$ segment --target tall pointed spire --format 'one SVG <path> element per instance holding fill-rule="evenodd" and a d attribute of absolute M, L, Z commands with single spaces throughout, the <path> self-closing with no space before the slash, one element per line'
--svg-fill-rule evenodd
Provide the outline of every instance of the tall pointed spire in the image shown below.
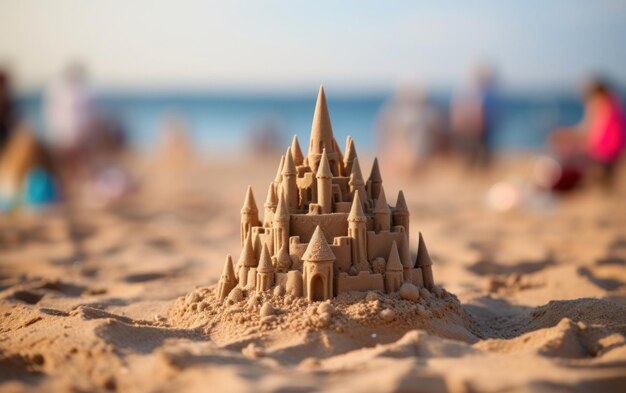
<path fill-rule="evenodd" d="M 353 139 L 349 135 L 347 138 L 344 159 L 344 163 L 346 174 L 351 175 L 353 163 L 357 156 L 356 150 Z"/>
<path fill-rule="evenodd" d="M 318 225 L 315 230 L 308 245 L 304 254 L 302 258 L 304 261 L 313 262 L 332 261 L 336 258 L 330 247 L 327 242 L 319 225 Z"/>
<path fill-rule="evenodd" d="M 289 219 L 289 211 L 285 203 L 284 197 L 284 193 L 280 189 L 278 193 L 278 198 L 277 207 L 275 212 L 274 219 L 275 221 Z"/>
<path fill-rule="evenodd" d="M 327 103 L 323 86 L 320 86 L 313 119 L 312 123 L 310 144 L 309 149 L 309 155 L 312 153 L 321 153 L 323 148 L 332 149 L 333 147 L 333 132 L 330 117 L 327 106 Z"/>
<path fill-rule="evenodd" d="M 232 258 L 230 254 L 228 254 L 226 259 L 221 278 L 229 282 L 235 281 L 236 283 L 236 278 L 233 265 Z"/>
<path fill-rule="evenodd" d="M 250 233 L 245 239 L 244 244 L 238 262 L 238 267 L 253 267 L 257 266 L 257 262 L 255 253 L 252 244 L 252 236 Z"/>
<path fill-rule="evenodd" d="M 397 201 L 394 210 L 396 212 L 409 213 L 406 201 L 402 190 L 400 190 L 397 197 Z"/>
<path fill-rule="evenodd" d="M 318 178 L 331 178 L 333 177 L 328 158 L 326 151 L 326 149 L 323 149 L 322 156 L 318 170 L 316 174 L 317 179 Z"/>
<path fill-rule="evenodd" d="M 374 213 L 380 213 L 389 215 L 391 211 L 387 202 L 384 190 L 385 189 L 381 187 L 381 189 L 378 197 L 375 204 Z"/>
<path fill-rule="evenodd" d="M 272 183 L 269 186 L 267 195 L 266 200 L 264 204 L 264 207 L 269 208 L 275 208 L 277 205 L 277 198 L 275 190 L 275 189 Z"/>
<path fill-rule="evenodd" d="M 421 231 L 419 234 L 419 242 L 417 255 L 416 259 L 416 263 L 415 267 L 419 267 L 422 271 L 423 282 L 425 287 L 430 290 L 434 285 L 434 281 L 432 269 L 432 261 L 427 250 Z"/>
<path fill-rule="evenodd" d="M 243 206 L 241 210 L 241 213 L 252 213 L 250 214 L 258 213 L 258 210 L 256 202 L 253 194 L 252 187 L 248 186 Z"/>
<path fill-rule="evenodd" d="M 294 162 L 296 166 L 303 165 L 304 158 L 303 155 L 299 142 L 297 135 L 294 135 L 291 146 L 291 154 L 292 152 Z"/>
<path fill-rule="evenodd" d="M 375 158 L 373 164 L 371 172 L 368 181 L 370 184 L 370 195 L 372 199 L 377 199 L 382 185 L 382 178 L 379 167 L 378 160 L 379 159 Z"/>
<path fill-rule="evenodd" d="M 288 147 L 287 151 L 284 157 L 285 157 L 281 174 L 284 176 L 287 175 L 296 175 L 296 168 L 292 154 L 292 152 L 291 147 Z"/>
<path fill-rule="evenodd" d="M 365 221 L 368 219 L 367 218 L 364 213 L 362 205 L 359 194 L 355 192 L 353 201 L 350 212 L 348 217 L 348 221 Z"/>
<path fill-rule="evenodd" d="M 392 245 L 389 256 L 387 261 L 386 270 L 388 272 L 399 272 L 403 271 L 403 266 L 401 262 L 397 245 L 395 239 L 392 243 Z"/>
<path fill-rule="evenodd" d="M 274 267 L 273 267 L 270 254 L 266 244 L 264 243 L 262 248 L 261 255 L 258 267 L 257 268 L 257 272 L 266 273 L 270 273 L 274 272 Z"/>
<path fill-rule="evenodd" d="M 230 292 L 237 284 L 237 278 L 234 272 L 231 255 L 227 255 L 223 271 L 218 284 L 218 296 L 221 302 L 227 297 Z"/>
<path fill-rule="evenodd" d="M 282 171 L 285 159 L 285 155 L 281 155 L 280 163 L 279 164 L 276 175 L 274 180 L 274 184 L 276 185 L 280 183 L 282 179 Z"/>

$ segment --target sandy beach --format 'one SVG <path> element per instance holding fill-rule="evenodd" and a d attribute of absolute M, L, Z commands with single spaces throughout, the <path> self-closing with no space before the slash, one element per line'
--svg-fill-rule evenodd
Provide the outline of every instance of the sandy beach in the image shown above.
<path fill-rule="evenodd" d="M 626 172 L 622 170 L 612 194 L 592 187 L 560 198 L 546 199 L 508 212 L 495 212 L 485 203 L 488 187 L 503 179 L 524 180 L 531 171 L 531 159 L 506 160 L 488 173 L 469 172 L 449 163 L 434 163 L 410 178 L 397 175 L 380 165 L 388 193 L 404 190 L 411 216 L 410 250 L 415 250 L 420 230 L 427 240 L 436 280 L 446 291 L 421 297 L 418 309 L 374 294 L 363 294 L 356 307 L 336 299 L 332 321 L 321 321 L 315 306 L 302 301 L 274 302 L 277 315 L 269 324 L 260 320 L 253 304 L 248 312 L 239 304 L 214 308 L 210 303 L 227 254 L 239 256 L 239 210 L 249 183 L 261 201 L 278 164 L 273 160 L 204 162 L 173 173 L 161 173 L 149 161 L 136 165 L 136 177 L 144 179 L 138 192 L 123 203 L 107 208 L 61 207 L 39 215 L 22 214 L 0 217 L 0 391 L 87 391 L 282 391 L 473 392 L 534 391 L 619 392 L 626 386 Z M 379 311 L 392 308 L 395 318 L 381 318 Z M 362 168 L 370 168 L 373 157 L 363 157 Z"/>

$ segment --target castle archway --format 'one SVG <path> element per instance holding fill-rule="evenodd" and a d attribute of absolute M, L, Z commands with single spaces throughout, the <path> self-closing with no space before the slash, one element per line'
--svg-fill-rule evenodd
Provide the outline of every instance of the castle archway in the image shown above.
<path fill-rule="evenodd" d="M 325 300 L 325 291 L 323 279 L 320 275 L 314 275 L 311 280 L 311 291 L 312 295 L 311 300 L 314 301 L 321 301 Z"/>

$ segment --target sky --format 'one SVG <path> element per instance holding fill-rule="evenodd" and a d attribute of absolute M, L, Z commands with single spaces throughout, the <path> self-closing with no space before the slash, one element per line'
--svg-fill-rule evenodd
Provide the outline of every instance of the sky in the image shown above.
<path fill-rule="evenodd" d="M 237 88 L 244 89 L 300 89 L 325 84 L 351 89 L 384 88 L 407 82 L 443 87 L 456 85 L 466 79 L 475 65 L 481 62 L 492 63 L 507 86 L 520 89 L 572 86 L 590 72 L 601 72 L 626 87 L 626 1 L 592 0 L 506 1 L 298 1 L 171 1 L 167 2 L 115 0 L 0 0 L 0 62 L 13 71 L 18 89 L 38 88 L 49 82 L 68 62 L 76 60 L 86 64 L 95 83 L 111 88 L 138 89 L 182 88 L 187 89 Z"/>

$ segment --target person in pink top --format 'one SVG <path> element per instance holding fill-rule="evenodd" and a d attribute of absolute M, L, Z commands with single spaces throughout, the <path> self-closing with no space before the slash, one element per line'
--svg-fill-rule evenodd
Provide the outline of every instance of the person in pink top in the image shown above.
<path fill-rule="evenodd" d="M 619 160 L 626 148 L 626 116 L 616 95 L 607 83 L 599 79 L 592 79 L 586 85 L 583 91 L 584 103 L 584 119 L 578 126 L 558 129 L 550 136 L 548 143 L 551 152 L 555 155 L 561 166 L 560 174 L 552 187 L 561 191 L 577 187 L 586 169 L 599 167 L 602 181 L 606 186 L 610 186 L 615 176 L 615 169 Z"/>

